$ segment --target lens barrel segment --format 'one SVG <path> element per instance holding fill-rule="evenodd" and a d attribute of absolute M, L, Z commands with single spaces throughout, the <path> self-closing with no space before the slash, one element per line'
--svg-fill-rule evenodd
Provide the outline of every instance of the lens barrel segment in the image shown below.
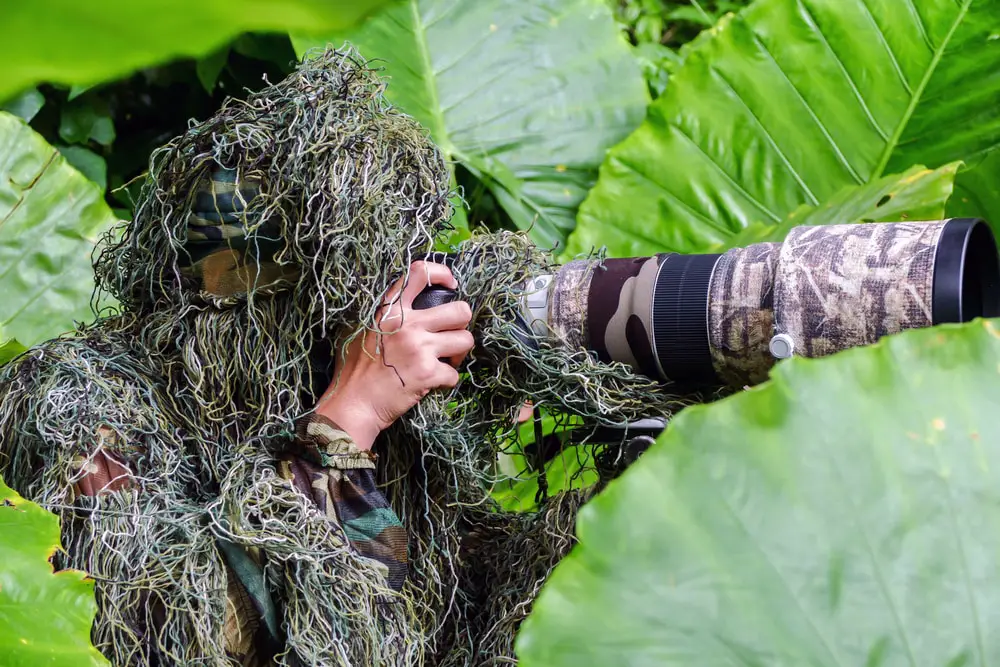
<path fill-rule="evenodd" d="M 707 319 L 711 280 L 716 265 L 721 255 L 684 255 L 674 254 L 665 256 L 659 267 L 652 306 L 652 335 L 661 378 L 669 378 L 678 382 L 715 384 L 716 380 L 707 328 Z"/>
<path fill-rule="evenodd" d="M 737 386 L 763 381 L 778 355 L 820 356 L 877 341 L 880 337 L 907 329 L 1000 316 L 1000 262 L 992 230 L 980 219 L 956 219 L 940 221 L 795 227 L 782 243 L 762 243 L 711 255 L 664 254 L 651 257 L 570 262 L 544 281 L 544 299 L 535 293 L 531 312 L 536 332 L 547 328 L 567 344 L 588 348 L 604 361 L 622 361 L 651 378 L 694 386 L 723 384 Z M 540 317 L 548 318 L 543 327 L 537 326 Z"/>

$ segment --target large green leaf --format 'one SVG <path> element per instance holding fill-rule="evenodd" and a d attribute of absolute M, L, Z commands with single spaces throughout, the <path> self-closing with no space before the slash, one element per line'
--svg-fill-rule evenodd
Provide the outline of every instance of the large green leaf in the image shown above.
<path fill-rule="evenodd" d="M 638 66 L 619 33 L 604 0 L 406 0 L 388 7 L 352 32 L 336 34 L 328 40 L 338 45 L 347 38 L 367 57 L 380 58 L 390 79 L 387 94 L 391 101 L 422 123 L 449 158 L 459 162 L 481 179 L 519 227 L 533 226 L 534 239 L 545 246 L 562 240 L 573 227 L 577 207 L 593 183 L 606 149 L 620 141 L 640 123 L 649 98 Z M 329 41 L 298 38 L 294 40 L 298 53 Z"/>
<path fill-rule="evenodd" d="M 730 15 L 699 38 L 640 128 L 609 154 L 595 188 L 580 210 L 578 231 L 570 238 L 569 250 L 574 252 L 605 244 L 614 256 L 644 255 L 659 251 L 697 252 L 722 242 L 751 223 L 776 224 L 803 203 L 817 207 L 847 185 L 864 185 L 918 163 L 934 168 L 981 153 L 1000 143 L 1000 0 L 759 0 L 738 15 Z"/>
<path fill-rule="evenodd" d="M 64 158 L 21 120 L 5 112 L 0 112 L 0 295 L 0 326 L 6 334 L 29 346 L 70 329 L 75 320 L 91 320 L 90 298 L 93 287 L 91 256 L 97 238 L 115 218 L 103 200 L 100 188 L 67 164 Z"/>
<path fill-rule="evenodd" d="M 871 346 L 816 360 L 795 359 L 779 365 L 768 383 L 716 403 L 683 410 L 654 447 L 580 512 L 577 528 L 580 544 L 556 569 L 523 627 L 517 646 L 523 667 L 687 666 L 810 667 L 982 666 L 999 664 L 1000 581 L 995 568 L 1000 549 L 1000 425 L 993 415 L 1000 395 L 1000 330 L 987 321 L 907 332 Z"/>
<path fill-rule="evenodd" d="M 387 0 L 245 0 L 239 3 L 228 0 L 174 0 L 170 2 L 137 2 L 125 0 L 105 0 L 101 2 L 77 2 L 70 0 L 33 0 L 32 2 L 4 2 L 0 27 L 0 101 L 36 83 L 92 84 L 124 75 L 134 70 L 176 57 L 203 55 L 217 49 L 241 32 L 276 30 L 320 31 L 345 28 L 357 22 Z"/>
<path fill-rule="evenodd" d="M 90 629 L 96 613 L 93 583 L 82 572 L 66 570 L 55 573 L 48 560 L 60 546 L 60 531 L 57 517 L 33 503 L 27 501 L 0 481 L 0 657 L 0 662 L 6 667 L 36 667 L 40 665 L 63 667 L 101 666 L 109 664 L 90 643 Z"/>
<path fill-rule="evenodd" d="M 5 334 L 2 326 L 0 326 L 0 366 L 15 358 L 27 349 L 18 341 Z"/>
<path fill-rule="evenodd" d="M 1000 148 L 966 160 L 966 168 L 959 174 L 955 187 L 955 196 L 948 202 L 948 215 L 956 217 L 983 217 L 991 222 L 995 233 L 1000 239 L 1000 175 Z"/>
<path fill-rule="evenodd" d="M 918 165 L 901 174 L 881 178 L 863 186 L 847 186 L 819 207 L 802 205 L 779 224 L 754 223 L 728 239 L 723 248 L 737 247 L 765 241 L 778 242 L 783 241 L 791 229 L 800 225 L 814 225 L 850 224 L 876 221 L 887 222 L 941 220 L 954 189 L 956 173 L 961 163 L 952 163 L 935 170 L 929 170 Z"/>

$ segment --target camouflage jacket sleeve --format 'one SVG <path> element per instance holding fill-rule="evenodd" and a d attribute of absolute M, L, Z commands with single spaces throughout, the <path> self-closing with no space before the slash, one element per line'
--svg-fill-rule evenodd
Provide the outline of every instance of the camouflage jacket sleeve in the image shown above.
<path fill-rule="evenodd" d="M 279 472 L 302 493 L 313 500 L 321 512 L 330 520 L 339 523 L 351 544 L 359 554 L 377 561 L 385 566 L 387 579 L 392 588 L 400 590 L 407 576 L 407 537 L 401 522 L 375 483 L 375 454 L 359 449 L 349 435 L 330 420 L 318 415 L 312 415 L 298 422 L 295 442 L 279 460 Z"/>

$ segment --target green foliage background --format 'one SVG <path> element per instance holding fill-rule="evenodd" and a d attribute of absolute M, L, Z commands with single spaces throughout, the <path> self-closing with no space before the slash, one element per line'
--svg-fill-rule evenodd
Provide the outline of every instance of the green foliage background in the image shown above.
<path fill-rule="evenodd" d="M 901 3 L 759 0 L 738 15 L 727 16 L 687 47 L 685 59 L 664 94 L 653 103 L 641 128 L 609 153 L 597 185 L 581 208 L 577 228 L 568 245 L 570 254 L 603 242 L 617 256 L 644 255 L 659 251 L 704 252 L 752 225 L 778 225 L 801 206 L 818 207 L 847 188 L 860 188 L 919 164 L 934 168 L 969 159 L 973 173 L 958 176 L 982 182 L 992 164 L 982 158 L 1000 147 L 1000 125 L 996 117 L 1000 64 L 1000 4 L 984 1 L 923 0 L 910 11 L 899 11 Z M 974 213 L 996 222 L 1000 210 L 990 210 L 991 201 L 980 200 L 987 207 Z M 971 201 L 958 205 L 967 214 L 974 207 Z"/>
<path fill-rule="evenodd" d="M 1000 646 L 991 637 L 1000 604 L 994 557 L 1000 548 L 1000 430 L 993 416 L 1000 366 L 1000 328 L 983 321 L 901 334 L 873 346 L 822 359 L 796 359 L 780 365 L 769 383 L 713 404 L 689 408 L 675 418 L 659 442 L 578 515 L 579 546 L 556 568 L 519 635 L 518 651 L 523 667 L 749 665 L 917 665 L 998 665 Z"/>
<path fill-rule="evenodd" d="M 385 59 L 389 99 L 424 125 L 448 159 L 459 165 L 476 184 L 473 191 L 490 197 L 516 227 L 531 230 L 536 242 L 547 247 L 563 243 L 575 224 L 576 209 L 596 179 L 596 173 L 606 150 L 626 137 L 641 121 L 649 100 L 633 55 L 621 40 L 603 0 L 561 0 L 454 2 L 447 0 L 407 0 L 391 6 L 358 29 L 310 39 L 297 37 L 293 40 L 300 54 L 310 47 L 351 42 L 367 57 Z"/>
<path fill-rule="evenodd" d="M 57 517 L 18 495 L 0 480 L 0 663 L 7 667 L 35 667 L 40 664 L 58 667 L 100 666 L 109 664 L 90 643 L 89 630 L 96 612 L 93 581 L 85 578 L 85 573 L 66 570 L 54 574 L 48 560 L 60 546 L 60 531 Z"/>
<path fill-rule="evenodd" d="M 45 0 L 0 8 L 0 292 L 0 365 L 28 346 L 91 318 L 89 261 L 94 241 L 115 217 L 128 218 L 151 151 L 221 104 L 283 77 L 308 47 L 350 41 L 385 69 L 392 101 L 421 122 L 450 159 L 462 197 L 456 241 L 471 227 L 527 229 L 538 244 L 558 247 L 566 258 L 605 245 L 612 256 L 711 251 L 782 237 L 795 225 L 981 216 L 1000 226 L 1000 0 L 400 0 L 231 4 L 222 0 L 167 5 L 117 2 L 102 7 Z M 977 323 L 913 333 L 827 359 L 780 364 L 774 381 L 739 396 L 684 411 L 656 445 L 581 513 L 578 547 L 555 572 L 519 640 L 524 665 L 658 664 L 991 664 L 997 658 L 987 636 L 999 592 L 989 566 L 995 553 L 994 430 L 982 416 L 997 397 L 997 333 L 992 327 Z M 85 581 L 31 613 L 61 628 L 78 664 L 94 659 L 84 640 L 94 603 Z M 495 493 L 505 508 L 533 508 L 539 480 L 529 423 L 499 465 L 511 476 Z M 43 587 L 75 577 L 41 571 L 57 539 L 41 511 L 8 494 L 0 513 L 16 510 L 45 524 L 44 540 L 17 543 L 35 527 L 0 531 L 0 550 L 38 547 L 25 564 Z M 570 448 L 542 470 L 551 490 L 594 481 L 588 454 Z M 0 635 L 17 664 L 40 664 L 43 629 L 24 622 L 25 609 L 13 605 L 15 635 Z M 0 557 L 0 582 L 17 570 L 20 556 Z M 560 438 L 565 426 L 544 421 L 544 434 Z"/>

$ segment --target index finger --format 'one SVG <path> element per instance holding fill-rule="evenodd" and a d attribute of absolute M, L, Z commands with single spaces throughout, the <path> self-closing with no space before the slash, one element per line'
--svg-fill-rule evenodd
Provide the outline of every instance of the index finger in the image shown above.
<path fill-rule="evenodd" d="M 434 262 L 418 261 L 411 264 L 408 277 L 404 286 L 402 296 L 403 307 L 411 308 L 415 298 L 426 288 L 431 285 L 440 285 L 452 289 L 457 289 L 458 284 L 451 271 L 447 266 Z"/>

